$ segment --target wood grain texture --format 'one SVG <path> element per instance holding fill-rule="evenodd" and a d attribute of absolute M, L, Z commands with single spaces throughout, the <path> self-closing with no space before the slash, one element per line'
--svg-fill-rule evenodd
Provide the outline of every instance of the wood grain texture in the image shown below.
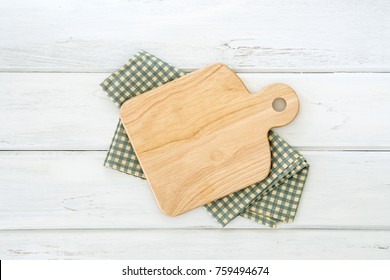
<path fill-rule="evenodd" d="M 165 216 L 158 208 L 146 181 L 122 174 L 102 166 L 106 152 L 0 152 L 0 230 L 19 229 L 136 229 L 183 228 L 187 229 L 200 228 L 221 228 L 204 209 L 200 208 L 174 218 Z M 309 174 L 297 216 L 293 223 L 279 225 L 278 228 L 291 228 L 366 229 L 390 229 L 390 185 L 390 152 L 328 152 L 304 151 L 303 154 L 311 165 Z M 239 217 L 227 225 L 228 228 L 266 228 L 256 223 Z"/>
<path fill-rule="evenodd" d="M 346 230 L 282 230 L 278 231 L 258 230 L 215 230 L 200 229 L 196 230 L 102 230 L 40 231 L 0 231 L 0 258 L 5 259 L 138 259 L 270 259 L 334 259 L 336 255 L 338 259 L 386 259 L 390 258 L 388 231 Z"/>
<path fill-rule="evenodd" d="M 310 71 L 326 71 L 390 71 L 390 3 L 386 1 L 355 0 L 333 1 L 318 1 L 314 6 L 311 0 L 279 1 L 277 6 L 273 0 L 248 0 L 244 2 L 232 0 L 205 0 L 123 1 L 101 0 L 97 1 L 57 0 L 41 0 L 29 1 L 15 0 L 2 3 L 0 21 L 0 67 L 2 71 L 66 71 L 70 72 L 101 71 L 112 72 L 135 52 L 144 49 L 181 68 L 196 69 L 214 62 L 223 62 L 236 70 L 249 71 Z"/>
<path fill-rule="evenodd" d="M 243 258 L 310 259 L 315 258 L 346 259 L 350 258 L 373 259 L 389 258 L 390 211 L 389 204 L 390 94 L 390 67 L 390 5 L 388 1 L 353 0 L 312 2 L 308 0 L 289 1 L 253 0 L 244 1 L 224 0 L 178 1 L 41 0 L 31 1 L 16 0 L 2 2 L 0 10 L 0 124 L 0 151 L 0 161 L 0 258 L 24 259 L 47 258 L 97 259 L 136 258 Z M 191 71 L 214 62 L 223 62 L 242 73 L 240 77 L 252 92 L 274 82 L 290 84 L 300 95 L 301 112 L 293 123 L 277 131 L 287 142 L 301 150 L 312 166 L 295 223 L 281 225 L 279 230 L 254 230 L 260 226 L 245 219 L 236 219 L 223 230 L 208 230 L 218 226 L 203 209 L 197 209 L 173 219 L 165 216 L 158 210 L 146 182 L 101 167 L 118 119 L 118 111 L 100 91 L 98 84 L 141 48 L 176 66 Z M 315 74 L 311 72 L 352 72 L 333 74 Z M 272 74 L 267 72 L 298 72 L 294 74 Z M 11 150 L 59 150 L 55 151 L 15 151 Z M 77 153 L 61 150 L 84 150 Z M 11 229 L 34 229 L 28 232 Z"/>
<path fill-rule="evenodd" d="M 109 73 L 90 74 L 86 73 L 26 73 L 22 74 L 12 73 L 0 75 L 0 149 L 5 150 L 108 150 L 118 118 L 118 110 L 107 98 L 99 88 L 99 84 Z M 387 104 L 390 104 L 390 74 L 373 73 L 369 74 L 282 74 L 244 73 L 238 75 L 252 93 L 272 83 L 287 83 L 299 93 L 300 111 L 295 121 L 279 130 L 275 129 L 288 143 L 300 149 L 349 150 L 365 149 L 372 150 L 390 150 L 390 111 Z"/>
<path fill-rule="evenodd" d="M 269 173 L 271 162 L 270 148 L 267 134 L 270 129 L 288 124 L 295 118 L 299 109 L 298 99 L 293 89 L 283 84 L 272 84 L 263 89 L 257 94 L 250 94 L 241 80 L 233 71 L 223 64 L 214 64 L 196 71 L 183 77 L 126 101 L 120 109 L 120 118 L 155 197 L 161 210 L 168 216 L 176 216 L 251 185 L 264 179 Z M 278 112 L 273 107 L 273 102 L 281 98 L 285 103 L 284 111 Z"/>

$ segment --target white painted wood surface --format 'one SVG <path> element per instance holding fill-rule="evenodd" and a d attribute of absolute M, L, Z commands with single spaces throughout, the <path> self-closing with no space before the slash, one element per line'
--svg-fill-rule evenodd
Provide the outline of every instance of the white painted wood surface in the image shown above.
<path fill-rule="evenodd" d="M 181 216 L 173 218 L 165 216 L 158 208 L 146 181 L 102 167 L 106 152 L 35 152 L 3 152 L 0 161 L 0 181 L 4 185 L 0 190 L 0 229 L 68 229 L 87 228 L 92 229 L 113 228 L 117 229 L 144 228 L 221 228 L 202 207 Z M 385 214 L 390 212 L 389 198 L 390 194 L 390 152 L 348 152 L 304 151 L 303 154 L 312 165 L 295 223 L 280 225 L 280 228 L 320 228 L 343 229 L 390 229 L 390 216 Z M 263 228 L 257 224 L 246 219 L 237 218 L 226 228 Z"/>
<path fill-rule="evenodd" d="M 0 133 L 0 149 L 9 150 L 37 149 L 42 150 L 106 150 L 110 143 L 119 114 L 117 109 L 105 96 L 99 86 L 100 82 L 107 77 L 110 73 L 57 73 L 48 75 L 47 73 L 0 73 L 0 87 L 3 93 L 0 97 L 0 102 L 4 108 L 0 112 L 0 119 L 13 121 L 4 123 Z M 372 74 L 280 74 L 244 73 L 239 75 L 251 91 L 256 92 L 271 83 L 282 82 L 291 85 L 299 95 L 301 107 L 298 116 L 290 125 L 276 130 L 292 145 L 300 149 L 335 149 L 339 150 L 354 149 L 365 149 L 382 150 L 390 148 L 390 135 L 388 131 L 390 124 L 390 111 L 387 106 L 390 102 L 390 73 Z"/>
<path fill-rule="evenodd" d="M 355 0 L 331 1 L 283 0 L 276 3 L 272 0 L 250 0 L 242 1 L 232 0 L 146 1 L 132 0 L 128 1 L 92 0 L 83 1 L 71 0 L 42 0 L 30 1 L 16 0 L 2 3 L 0 22 L 0 58 L 2 70 L 11 71 L 25 70 L 34 71 L 90 71 L 113 70 L 138 49 L 145 49 L 181 68 L 194 69 L 219 60 L 236 69 L 252 71 L 324 71 L 385 71 L 390 69 L 390 19 L 390 3 L 385 0 L 379 1 Z"/>
<path fill-rule="evenodd" d="M 177 1 L 93 1 L 38 0 L 34 1 L 7 1 L 0 6 L 0 259 L 51 259 L 201 258 L 341 259 L 390 259 L 390 109 L 390 3 L 386 1 L 304 1 Z M 238 71 L 250 90 L 255 92 L 270 82 L 283 82 L 291 85 L 299 95 L 302 107 L 299 117 L 290 126 L 277 130 L 288 142 L 301 151 L 312 165 L 296 220 L 274 231 L 239 217 L 222 230 L 202 208 L 176 218 L 165 217 L 157 208 L 146 182 L 103 167 L 103 161 L 118 119 L 118 111 L 102 93 L 98 85 L 109 73 L 122 65 L 132 54 L 140 49 L 144 49 L 187 71 L 215 62 L 223 62 Z"/>
<path fill-rule="evenodd" d="M 0 255 L 13 259 L 29 259 L 33 258 L 46 259 L 171 259 L 199 259 L 227 259 L 332 259 L 336 257 L 342 259 L 387 259 L 390 243 L 387 231 L 379 230 L 375 231 L 359 230 L 280 230 L 276 231 L 268 230 L 216 230 L 204 229 L 176 230 L 79 230 L 65 231 L 61 230 L 41 231 L 6 231 L 0 232 Z"/>

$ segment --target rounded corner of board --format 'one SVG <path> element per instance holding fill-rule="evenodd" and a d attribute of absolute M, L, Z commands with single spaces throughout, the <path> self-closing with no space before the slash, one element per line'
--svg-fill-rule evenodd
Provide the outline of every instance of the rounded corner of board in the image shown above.
<path fill-rule="evenodd" d="M 124 102 L 119 109 L 119 116 L 121 119 L 124 115 L 126 111 L 126 106 L 127 108 L 128 102 L 131 100 L 128 100 Z"/>
<path fill-rule="evenodd" d="M 165 215 L 169 217 L 175 217 L 179 215 L 180 215 L 180 213 L 176 213 L 173 211 L 169 209 L 164 209 L 163 206 L 162 208 L 160 204 L 158 204 L 159 206 L 160 211 Z"/>

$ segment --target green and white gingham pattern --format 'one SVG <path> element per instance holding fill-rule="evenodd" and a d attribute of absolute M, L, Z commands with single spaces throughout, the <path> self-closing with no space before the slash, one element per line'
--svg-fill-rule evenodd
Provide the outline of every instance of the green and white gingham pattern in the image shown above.
<path fill-rule="evenodd" d="M 271 148 L 271 158 L 272 158 L 270 175 L 262 181 L 210 203 L 204 206 L 209 212 L 221 225 L 225 225 L 239 215 L 261 223 L 273 227 L 279 222 L 289 222 L 294 219 L 307 175 L 309 165 L 303 157 L 298 152 L 294 150 L 279 136 L 271 130 L 268 135 Z"/>
<path fill-rule="evenodd" d="M 144 179 L 146 179 L 128 137 L 122 124 L 120 120 L 119 120 L 113 139 L 105 160 L 104 166 Z"/>
<path fill-rule="evenodd" d="M 270 174 L 267 178 L 244 189 L 205 205 L 207 210 L 217 222 L 224 226 L 239 215 L 265 225 L 275 227 L 278 222 L 292 222 L 296 214 L 308 171 L 309 165 L 303 157 L 274 132 L 270 131 L 268 136 L 270 141 L 272 162 Z M 184 75 L 184 72 L 166 63 L 146 52 L 142 51 L 133 56 L 127 63 L 100 84 L 108 97 L 119 107 L 127 100 L 133 97 Z M 125 132 L 123 125 L 119 122 L 104 164 L 113 169 L 145 179 L 145 177 L 134 151 Z"/>
<path fill-rule="evenodd" d="M 127 100 L 186 74 L 182 71 L 166 63 L 145 51 L 141 51 L 130 58 L 128 62 L 102 82 L 101 86 L 106 94 L 113 103 L 119 107 Z M 134 151 L 123 126 L 119 120 L 113 139 L 104 163 L 105 166 L 125 173 L 145 179 L 145 177 Z"/>

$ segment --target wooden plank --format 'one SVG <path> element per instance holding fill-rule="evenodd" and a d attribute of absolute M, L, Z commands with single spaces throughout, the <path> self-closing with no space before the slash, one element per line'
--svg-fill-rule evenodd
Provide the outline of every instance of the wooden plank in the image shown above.
<path fill-rule="evenodd" d="M 16 150 L 106 150 L 109 146 L 119 116 L 117 108 L 106 98 L 99 87 L 99 83 L 110 74 L 106 73 L 93 74 L 69 73 L 38 74 L 34 73 L 17 74 L 1 73 L 0 78 L 0 119 L 2 120 L 0 132 L 0 149 Z M 256 91 L 271 83 L 280 82 L 288 84 L 296 90 L 300 100 L 300 112 L 294 122 L 287 126 L 276 130 L 292 145 L 304 149 L 375 149 L 390 149 L 390 111 L 387 106 L 390 102 L 390 74 L 266 74 L 244 73 L 239 75 L 251 91 Z"/>
<path fill-rule="evenodd" d="M 0 152 L 0 229 L 52 229 L 141 228 L 220 228 L 203 207 L 174 218 L 165 216 L 159 210 L 146 181 L 102 167 L 105 152 Z M 281 228 L 381 229 L 390 229 L 390 187 L 390 164 L 390 152 L 302 152 L 311 165 L 308 180 L 304 190 L 298 214 L 294 223 L 279 226 Z M 239 217 L 229 224 L 227 228 L 264 228 L 263 226 Z"/>
<path fill-rule="evenodd" d="M 102 230 L 40 231 L 0 231 L 0 259 L 7 259 L 388 259 L 390 255 L 389 230 L 372 231 L 366 230 L 353 231 L 349 230 L 283 230 L 275 231 L 253 230 L 212 230 L 203 229 L 199 230 Z"/>
<path fill-rule="evenodd" d="M 266 178 L 270 171 L 271 161 L 270 144 L 267 136 L 270 128 L 283 126 L 291 122 L 299 112 L 299 101 L 293 89 L 285 84 L 271 84 L 264 88 L 257 94 L 250 94 L 240 78 L 229 68 L 222 64 L 213 64 L 178 79 L 125 102 L 120 108 L 120 117 L 145 175 L 162 212 L 170 216 L 176 216 L 245 188 Z M 273 107 L 273 100 L 282 99 L 285 103 L 284 111 L 278 112 Z"/>
<path fill-rule="evenodd" d="M 230 0 L 218 1 L 121 1 L 114 4 L 108 0 L 95 1 L 59 0 L 40 0 L 33 3 L 28 1 L 10 1 L 3 3 L 0 13 L 0 71 L 111 71 L 118 67 L 131 55 L 138 50 L 143 49 L 149 51 L 181 68 L 197 68 L 213 62 L 222 62 L 236 69 L 262 71 L 380 71 L 390 71 L 390 16 L 390 3 L 384 0 L 380 1 L 322 1 L 314 5 L 308 0 L 292 1 L 284 0 L 275 5 L 273 0 L 247 0 L 244 5 L 239 1 Z"/>

